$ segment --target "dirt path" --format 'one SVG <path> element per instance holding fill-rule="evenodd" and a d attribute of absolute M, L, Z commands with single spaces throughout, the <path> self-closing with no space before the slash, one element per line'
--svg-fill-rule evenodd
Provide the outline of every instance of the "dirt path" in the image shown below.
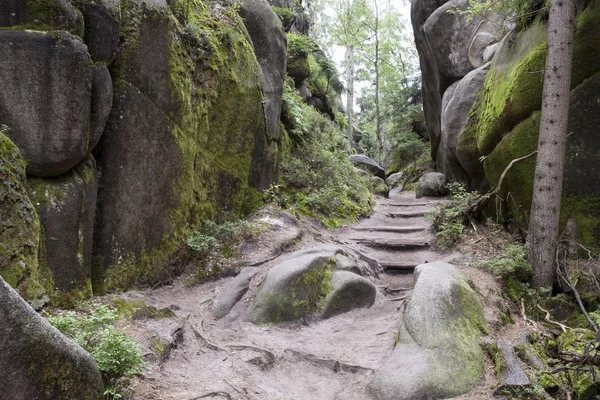
<path fill-rule="evenodd" d="M 370 309 L 360 309 L 325 320 L 306 320 L 274 326 L 257 326 L 244 319 L 250 300 L 248 294 L 235 306 L 227 317 L 215 321 L 210 312 L 211 302 L 229 278 L 188 288 L 179 280 L 171 286 L 156 290 L 128 293 L 128 298 L 143 301 L 158 308 L 169 307 L 175 309 L 178 319 L 151 319 L 134 321 L 129 329 L 143 343 L 147 353 L 151 354 L 162 348 L 177 329 L 183 332 L 183 341 L 160 362 L 151 362 L 147 371 L 135 386 L 135 399 L 175 399 L 180 400 L 203 399 L 264 399 L 295 399 L 342 400 L 365 399 L 364 389 L 374 371 L 380 367 L 393 349 L 399 324 L 401 303 L 410 292 L 413 268 L 419 263 L 452 259 L 454 255 L 441 253 L 430 247 L 431 235 L 428 231 L 429 223 L 422 215 L 434 207 L 437 200 L 417 200 L 412 193 L 397 193 L 386 199 L 379 199 L 371 218 L 325 235 L 317 241 L 335 243 L 351 247 L 381 264 L 385 272 L 373 280 L 379 288 L 375 304 Z M 265 270 L 279 262 L 277 258 L 261 266 Z"/>

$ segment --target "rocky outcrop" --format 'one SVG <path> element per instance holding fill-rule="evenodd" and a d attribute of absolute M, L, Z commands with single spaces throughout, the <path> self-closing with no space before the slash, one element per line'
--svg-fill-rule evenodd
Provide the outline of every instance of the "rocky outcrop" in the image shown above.
<path fill-rule="evenodd" d="M 93 245 L 95 289 L 124 288 L 136 283 L 153 283 L 172 272 L 168 262 L 182 246 L 186 235 L 206 219 L 214 219 L 221 211 L 239 215 L 254 210 L 262 199 L 261 192 L 277 178 L 280 110 L 285 66 L 285 36 L 279 19 L 265 0 L 244 1 L 239 15 L 227 4 L 192 4 L 183 0 L 159 1 L 78 0 L 72 4 L 65 0 L 44 0 L 44 7 L 37 7 L 37 1 L 13 0 L 0 3 L 0 122 L 11 127 L 5 134 L 17 145 L 26 161 L 30 196 L 35 198 L 47 247 L 47 259 L 59 293 L 83 288 L 88 295 Z M 9 279 L 11 285 L 22 285 L 28 280 L 17 274 Z M 32 249 L 44 251 L 43 243 L 30 241 Z M 95 168 L 89 153 L 98 161 Z"/>
<path fill-rule="evenodd" d="M 28 196 L 25 172 L 25 162 L 18 149 L 0 129 L 0 276 L 13 287 L 18 289 L 21 295 L 27 299 L 36 299 L 42 297 L 51 287 L 51 278 L 39 256 L 43 249 L 43 243 L 40 239 L 41 231 L 39 218 Z"/>
<path fill-rule="evenodd" d="M 43 177 L 60 175 L 81 162 L 88 155 L 91 90 L 92 75 L 90 61 L 86 46 L 77 37 L 65 32 L 51 34 L 34 31 L 9 31 L 0 31 L 0 85 L 3 89 L 0 93 L 0 122 L 11 127 L 9 135 L 22 152 L 28 163 L 27 168 L 28 175 Z"/>
<path fill-rule="evenodd" d="M 224 286 L 214 302 L 212 313 L 213 316 L 218 319 L 226 316 L 233 307 L 244 295 L 248 291 L 250 283 L 253 277 L 259 272 L 259 268 L 253 267 L 247 267 L 242 269 L 238 275 Z"/>
<path fill-rule="evenodd" d="M 442 143 L 442 99 L 447 89 L 455 82 L 461 79 L 474 69 L 483 66 L 483 52 L 491 45 L 501 40 L 507 30 L 501 17 L 495 14 L 478 15 L 469 20 L 465 14 L 448 12 L 452 10 L 466 10 L 467 0 L 433 1 L 418 0 L 412 2 L 411 17 L 420 63 L 423 81 L 422 85 L 425 120 L 431 143 L 432 156 L 437 162 L 438 167 L 444 171 L 438 160 L 440 143 Z M 486 57 L 490 57 L 489 50 Z"/>
<path fill-rule="evenodd" d="M 425 196 L 436 197 L 445 196 L 448 192 L 445 186 L 447 181 L 446 176 L 441 173 L 432 172 L 424 175 L 419 179 L 417 186 L 416 193 L 416 197 L 419 198 Z"/>
<path fill-rule="evenodd" d="M 0 392 L 3 398 L 18 400 L 35 399 L 45 400 L 70 399 L 101 400 L 104 396 L 102 376 L 92 356 L 63 335 L 40 316 L 0 277 L 0 335 L 3 339 L 0 343 L 0 373 L 3 378 L 0 382 Z"/>
<path fill-rule="evenodd" d="M 415 269 L 415 285 L 404 314 L 396 346 L 391 356 L 375 374 L 367 387 L 367 392 L 373 400 L 419 400 L 454 397 L 469 391 L 484 379 L 484 356 L 478 342 L 485 325 L 481 301 L 464 276 L 456 267 L 446 263 L 437 262 L 418 265 Z"/>
<path fill-rule="evenodd" d="M 366 171 L 377 177 L 382 178 L 380 179 L 385 179 L 385 171 L 379 164 L 369 157 L 365 155 L 361 154 L 351 155 L 350 160 L 356 167 Z"/>
<path fill-rule="evenodd" d="M 349 271 L 368 269 L 368 265 L 339 247 L 322 246 L 293 253 L 284 261 L 270 269 L 260 286 L 250 310 L 250 320 L 256 324 L 292 321 L 313 315 L 319 315 L 326 318 L 361 307 L 370 307 L 375 300 L 377 289 L 370 281 L 355 273 Z"/>

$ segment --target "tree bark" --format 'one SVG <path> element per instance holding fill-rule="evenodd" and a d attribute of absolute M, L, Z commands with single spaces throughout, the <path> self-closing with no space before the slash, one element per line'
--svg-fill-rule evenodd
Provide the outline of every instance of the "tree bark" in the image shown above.
<path fill-rule="evenodd" d="M 380 52 L 379 29 L 379 16 L 377 0 L 374 1 L 375 11 L 375 24 L 374 28 L 375 42 L 375 55 L 374 59 L 375 81 L 375 106 L 376 128 L 376 135 L 378 143 L 378 161 L 381 166 L 383 163 L 383 142 L 380 109 Z"/>
<path fill-rule="evenodd" d="M 552 286 L 556 272 L 555 255 L 557 246 L 566 142 L 570 93 L 572 59 L 576 14 L 574 0 L 551 0 L 550 16 L 548 26 L 548 51 L 544 76 L 542 112 L 538 145 L 538 154 L 536 163 L 528 238 L 529 246 L 529 258 L 534 270 L 533 284 L 535 288 Z"/>

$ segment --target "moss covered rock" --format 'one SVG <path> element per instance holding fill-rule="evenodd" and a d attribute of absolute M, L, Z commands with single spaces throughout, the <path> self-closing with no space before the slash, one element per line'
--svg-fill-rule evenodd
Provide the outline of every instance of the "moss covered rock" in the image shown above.
<path fill-rule="evenodd" d="M 138 283 L 155 283 L 163 273 L 170 274 L 169 261 L 182 246 L 188 235 L 205 219 L 215 219 L 223 213 L 238 215 L 251 211 L 261 203 L 260 190 L 267 188 L 275 177 L 277 152 L 277 143 L 268 139 L 261 68 L 244 24 L 233 6 L 181 0 L 168 3 L 131 1 L 121 6 L 121 54 L 114 62 L 111 70 L 114 88 L 114 102 L 107 127 L 95 151 L 101 173 L 101 184 L 95 244 L 97 255 L 95 281 L 99 288 L 105 280 L 109 288 L 122 289 Z"/>
<path fill-rule="evenodd" d="M 0 29 L 7 29 L 18 30 L 27 29 L 43 31 L 60 30 L 68 31 L 77 36 L 82 37 L 84 29 L 82 14 L 67 0 L 5 0 L 0 3 Z"/>
<path fill-rule="evenodd" d="M 383 400 L 421 399 L 454 397 L 469 391 L 484 379 L 484 355 L 478 343 L 479 338 L 485 329 L 482 303 L 479 297 L 456 267 L 446 263 L 437 262 L 417 266 L 415 270 L 415 286 L 403 317 L 397 344 L 391 356 L 376 373 L 366 389 L 372 399 Z"/>
<path fill-rule="evenodd" d="M 361 307 L 368 307 L 373 304 L 376 294 L 376 288 L 372 283 L 359 275 L 348 271 L 365 269 L 365 264 L 341 248 L 328 246 L 321 246 L 292 253 L 287 260 L 271 268 L 259 288 L 250 311 L 250 320 L 256 324 L 291 321 L 318 314 L 326 318 Z"/>
<path fill-rule="evenodd" d="M 52 178 L 29 178 L 27 182 L 29 189 L 29 195 L 39 215 L 46 246 L 47 265 L 52 273 L 55 293 L 59 302 L 72 304 L 76 300 L 92 297 L 91 276 L 92 241 L 98 184 L 95 161 L 91 157 L 74 169 L 58 177 Z"/>
<path fill-rule="evenodd" d="M 9 285 L 18 289 L 23 297 L 31 300 L 39 298 L 51 290 L 52 285 L 49 273 L 40 257 L 42 242 L 40 238 L 41 231 L 39 218 L 28 197 L 25 176 L 25 163 L 17 147 L 0 131 L 0 274 Z"/>
<path fill-rule="evenodd" d="M 9 286 L 0 278 L 0 345 L 0 374 L 4 377 L 0 381 L 0 392 L 3 398 L 18 400 L 36 399 L 43 400 L 103 400 L 103 382 L 101 373 L 92 356 L 63 335 L 40 316 Z"/>

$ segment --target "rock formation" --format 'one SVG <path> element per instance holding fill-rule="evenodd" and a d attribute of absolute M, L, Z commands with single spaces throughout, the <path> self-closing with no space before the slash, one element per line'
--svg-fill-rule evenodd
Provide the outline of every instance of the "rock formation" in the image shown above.
<path fill-rule="evenodd" d="M 27 0 L 13 0 L 0 3 L 0 125 L 4 125 L 0 158 L 0 167 L 12 181 L 2 180 L 2 188 L 15 203 L 9 207 L 2 206 L 2 213 L 21 226 L 18 243 L 11 241 L 11 252 L 24 249 L 22 257 L 2 258 L 0 273 L 28 299 L 60 294 L 72 299 L 91 295 L 91 281 L 96 291 L 158 281 L 184 239 L 204 219 L 214 219 L 222 212 L 240 214 L 253 210 L 261 199 L 261 192 L 276 179 L 280 136 L 279 121 L 286 56 L 283 25 L 266 0 L 249 0 L 243 3 L 239 13 L 228 3 L 209 6 L 187 1 L 113 0 L 78 1 L 48 0 L 42 8 Z M 21 169 L 26 165 L 27 183 Z"/>

